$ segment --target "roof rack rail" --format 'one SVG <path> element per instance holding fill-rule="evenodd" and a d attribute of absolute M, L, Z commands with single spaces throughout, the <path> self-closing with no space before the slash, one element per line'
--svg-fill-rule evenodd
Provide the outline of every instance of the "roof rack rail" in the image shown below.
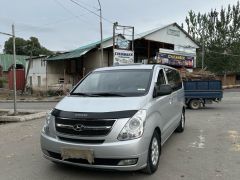
<path fill-rule="evenodd" d="M 143 63 L 132 63 L 130 64 L 115 64 L 112 66 L 130 66 L 139 65 L 143 65 Z"/>

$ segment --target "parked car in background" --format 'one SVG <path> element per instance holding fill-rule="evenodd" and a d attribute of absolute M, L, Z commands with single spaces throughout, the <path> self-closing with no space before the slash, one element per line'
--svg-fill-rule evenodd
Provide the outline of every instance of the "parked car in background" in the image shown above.
<path fill-rule="evenodd" d="M 127 65 L 102 68 L 97 69 L 90 73 L 75 86 L 68 96 L 59 102 L 56 106 L 48 115 L 44 126 L 41 133 L 41 146 L 44 156 L 48 159 L 54 162 L 63 163 L 87 167 L 120 170 L 139 170 L 143 169 L 146 173 L 152 174 L 157 170 L 162 146 L 174 131 L 180 132 L 184 132 L 185 122 L 184 89 L 181 78 L 177 70 L 168 66 L 158 65 Z"/>

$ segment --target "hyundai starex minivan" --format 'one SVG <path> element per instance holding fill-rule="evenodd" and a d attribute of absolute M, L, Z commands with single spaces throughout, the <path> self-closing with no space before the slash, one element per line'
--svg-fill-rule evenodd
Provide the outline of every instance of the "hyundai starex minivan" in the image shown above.
<path fill-rule="evenodd" d="M 81 166 L 86 167 L 121 170 L 143 170 L 147 173 L 152 174 L 157 170 L 162 146 L 173 132 L 183 132 L 185 125 L 184 91 L 181 78 L 177 70 L 168 66 L 158 65 L 127 65 L 111 67 L 101 68 L 95 70 L 90 73 L 76 85 L 68 95 L 58 103 L 54 109 L 48 114 L 43 128 L 41 134 L 41 146 L 44 157 L 54 162 Z"/>

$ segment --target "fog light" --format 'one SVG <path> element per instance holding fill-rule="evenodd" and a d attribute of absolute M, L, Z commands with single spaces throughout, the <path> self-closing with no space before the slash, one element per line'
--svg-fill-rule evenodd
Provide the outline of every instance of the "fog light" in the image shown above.
<path fill-rule="evenodd" d="M 117 164 L 120 166 L 132 165 L 136 164 L 138 159 L 124 159 L 126 160 L 122 160 Z"/>

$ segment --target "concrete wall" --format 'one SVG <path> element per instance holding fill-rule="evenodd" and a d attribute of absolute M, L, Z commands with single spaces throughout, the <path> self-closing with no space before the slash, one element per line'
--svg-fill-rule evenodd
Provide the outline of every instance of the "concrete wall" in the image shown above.
<path fill-rule="evenodd" d="M 34 59 L 32 60 L 32 64 L 30 66 L 29 73 L 27 79 L 27 84 L 30 88 L 30 85 L 34 91 L 45 91 L 46 89 L 46 61 L 44 61 L 44 58 L 40 58 L 38 59 Z M 27 70 L 29 65 L 29 59 L 26 64 L 26 71 L 25 71 L 27 74 Z M 31 85 L 30 79 L 32 79 L 32 83 Z"/>
<path fill-rule="evenodd" d="M 224 76 L 217 76 L 217 80 L 218 79 L 222 81 L 222 85 L 225 86 L 234 85 L 238 84 L 236 82 L 236 75 L 234 74 L 230 75 L 227 75 L 226 77 L 226 81 L 224 81 Z"/>
<path fill-rule="evenodd" d="M 59 81 L 60 79 L 64 79 L 65 78 L 64 82 L 65 82 L 67 89 L 71 89 L 73 81 L 73 80 L 72 76 L 66 73 L 66 65 L 65 61 L 61 60 L 57 61 L 48 61 L 47 64 L 47 82 L 48 90 L 55 90 L 61 87 L 61 83 Z"/>
<path fill-rule="evenodd" d="M 166 43 L 173 44 L 177 47 L 174 48 L 177 50 L 182 47 L 187 47 L 185 46 L 194 47 L 191 51 L 189 48 L 189 51 L 196 52 L 196 48 L 198 48 L 198 46 L 183 32 L 176 26 L 170 25 L 172 26 L 168 26 L 160 30 L 146 36 L 145 39 L 151 40 L 154 41 L 164 42 Z M 175 36 L 174 34 L 175 32 Z"/>
<path fill-rule="evenodd" d="M 194 57 L 194 66 L 192 67 L 196 67 L 196 48 L 198 48 L 198 46 L 180 29 L 176 26 L 173 25 L 169 26 L 168 26 L 160 30 L 146 36 L 145 39 L 167 43 L 172 44 L 174 44 L 174 51 L 184 52 L 189 54 Z"/>

